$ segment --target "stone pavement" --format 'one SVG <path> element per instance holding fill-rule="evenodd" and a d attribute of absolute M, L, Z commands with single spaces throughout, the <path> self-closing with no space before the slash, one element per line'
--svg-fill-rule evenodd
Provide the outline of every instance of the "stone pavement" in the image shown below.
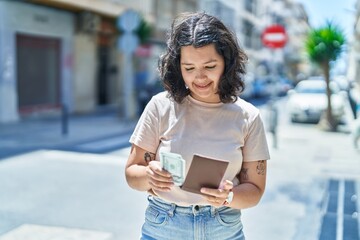
<path fill-rule="evenodd" d="M 0 160 L 0 240 L 15 240 L 19 239 L 36 240 L 64 239 L 81 240 L 95 239 L 102 240 L 129 240 L 138 239 L 146 203 L 146 194 L 132 190 L 127 186 L 124 176 L 124 169 L 129 147 L 104 154 L 85 153 L 80 151 L 64 151 L 51 145 L 48 149 L 35 151 Z M 353 149 L 350 134 L 343 132 L 324 132 L 309 124 L 289 124 L 286 120 L 279 124 L 278 148 L 271 148 L 271 159 L 268 163 L 268 177 L 267 188 L 263 198 L 257 207 L 243 210 L 244 230 L 248 240 L 359 240 L 359 221 L 358 212 L 360 208 L 359 200 L 360 186 L 360 151 Z M 74 135 L 64 141 L 53 128 L 49 130 L 48 125 L 34 126 L 21 135 L 24 139 L 12 139 L 10 134 L 2 134 L 1 141 L 16 145 L 14 141 L 33 147 L 32 141 L 39 141 L 36 134 L 61 145 L 94 143 L 87 139 L 104 140 L 103 137 L 119 134 L 134 125 L 119 121 L 110 116 L 96 116 L 86 127 L 84 121 L 72 120 Z M 268 134 L 269 146 L 272 147 L 272 136 Z M 104 133 L 101 138 L 94 133 L 100 131 Z M 90 144 L 90 148 L 97 144 Z"/>

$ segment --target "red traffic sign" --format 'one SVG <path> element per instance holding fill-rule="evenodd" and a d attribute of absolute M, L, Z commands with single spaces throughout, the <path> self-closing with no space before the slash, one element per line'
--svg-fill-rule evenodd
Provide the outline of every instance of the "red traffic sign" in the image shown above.
<path fill-rule="evenodd" d="M 261 36 L 262 43 L 267 47 L 272 48 L 283 48 L 285 45 L 287 41 L 287 35 L 285 29 L 282 25 L 271 25 L 264 30 Z"/>

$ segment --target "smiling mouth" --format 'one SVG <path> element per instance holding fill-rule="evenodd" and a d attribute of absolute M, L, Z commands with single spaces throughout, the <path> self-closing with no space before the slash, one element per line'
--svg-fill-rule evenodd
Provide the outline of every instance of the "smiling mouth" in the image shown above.
<path fill-rule="evenodd" d="M 205 89 L 209 87 L 211 85 L 211 81 L 210 83 L 203 85 L 205 84 L 202 85 L 194 84 L 197 88 L 201 89 Z"/>

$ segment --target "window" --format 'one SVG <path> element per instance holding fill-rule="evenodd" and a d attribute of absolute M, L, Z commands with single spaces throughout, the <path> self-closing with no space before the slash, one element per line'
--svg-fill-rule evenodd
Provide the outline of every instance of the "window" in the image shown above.
<path fill-rule="evenodd" d="M 206 11 L 222 20 L 224 24 L 228 27 L 233 30 L 235 29 L 234 25 L 235 17 L 235 13 L 234 9 L 233 9 L 218 1 L 207 1 L 206 4 Z"/>
<path fill-rule="evenodd" d="M 177 13 L 187 12 L 191 12 L 196 11 L 196 2 L 190 1 L 178 1 L 177 4 Z"/>
<path fill-rule="evenodd" d="M 248 48 L 251 48 L 252 46 L 252 42 L 253 28 L 253 24 L 246 20 L 244 20 L 243 23 L 244 42 L 244 46 Z"/>
<path fill-rule="evenodd" d="M 256 15 L 256 0 L 245 0 L 245 9 L 249 12 Z"/>
<path fill-rule="evenodd" d="M 160 29 L 167 29 L 170 25 L 172 21 L 173 17 L 173 8 L 172 1 L 164 0 L 158 0 L 157 3 L 157 18 L 158 16 L 157 23 L 157 27 Z"/>

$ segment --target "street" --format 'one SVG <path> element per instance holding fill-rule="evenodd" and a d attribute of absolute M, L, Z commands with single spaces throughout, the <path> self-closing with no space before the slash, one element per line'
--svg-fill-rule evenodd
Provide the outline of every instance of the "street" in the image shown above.
<path fill-rule="evenodd" d="M 174 152 L 186 149 L 189 154 L 199 152 L 212 157 L 232 161 L 226 172 L 231 178 L 240 167 L 239 156 L 258 162 L 256 169 L 243 165 L 239 174 L 246 192 L 246 179 L 259 183 L 251 189 L 263 191 L 265 166 L 261 158 L 268 158 L 266 143 L 257 110 L 235 98 L 239 97 L 251 103 L 260 110 L 271 157 L 266 163 L 266 186 L 264 194 L 256 206 L 240 210 L 246 240 L 360 240 L 360 0 L 331 1 L 283 0 L 152 0 L 148 1 L 138 0 L 0 0 L 0 240 L 140 240 L 149 193 L 134 190 L 126 183 L 125 170 L 131 146 L 129 141 L 140 118 L 139 131 L 156 137 L 152 141 L 141 135 L 135 136 L 149 148 L 136 153 L 148 163 L 148 151 L 155 151 L 160 140 L 158 151 L 169 148 Z M 259 196 L 234 191 L 237 202 L 229 206 L 247 206 Z M 181 180 L 189 165 L 170 163 L 181 173 Z M 203 168 L 201 174 L 216 176 Z M 231 203 L 231 189 L 225 187 Z M 166 94 L 152 98 L 156 94 L 165 90 Z M 224 194 L 214 198 L 217 202 Z M 170 233 L 169 240 L 176 240 Z"/>
<path fill-rule="evenodd" d="M 140 232 L 146 206 L 146 193 L 138 192 L 129 188 L 124 178 L 124 169 L 129 147 L 104 154 L 46 149 L 34 151 L 0 160 L 0 240 L 26 239 L 31 240 L 67 239 L 80 240 L 128 240 L 139 239 Z M 268 140 L 272 158 L 268 163 L 267 189 L 259 205 L 250 209 L 243 210 L 243 222 L 246 239 L 255 240 L 275 239 L 280 240 L 358 240 L 360 235 L 358 217 L 360 185 L 360 151 L 353 149 L 350 135 L 345 125 L 339 132 L 324 132 L 312 124 L 291 124 L 286 113 L 285 101 L 281 100 L 278 104 L 280 114 L 277 149 L 273 147 L 272 135 L 268 132 Z M 265 105 L 260 108 L 266 125 L 267 109 Z"/>

